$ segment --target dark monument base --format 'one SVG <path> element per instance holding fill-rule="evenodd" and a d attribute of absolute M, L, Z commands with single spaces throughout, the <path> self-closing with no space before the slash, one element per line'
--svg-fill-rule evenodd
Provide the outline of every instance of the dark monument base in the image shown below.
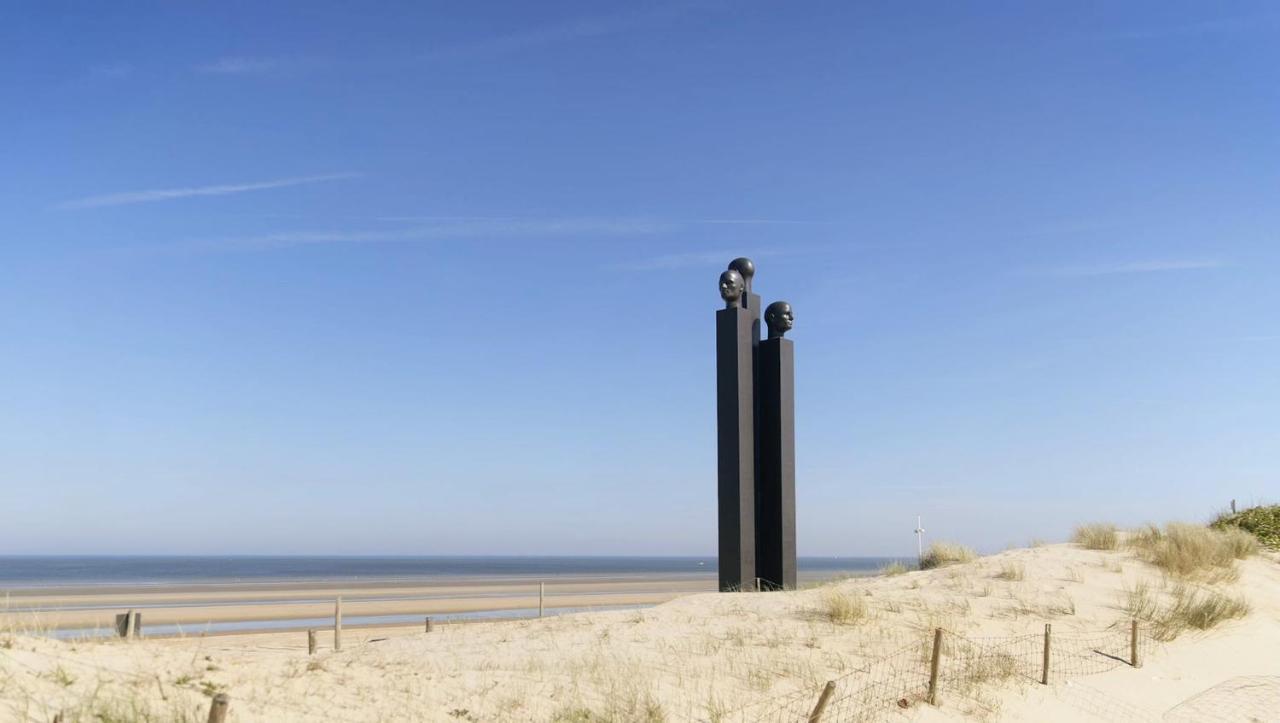
<path fill-rule="evenodd" d="M 748 309 L 740 307 L 721 309 L 716 313 L 718 442 L 718 478 L 719 586 L 722 591 L 753 589 L 756 577 L 754 399 L 753 362 L 752 354 L 753 324 L 758 324 Z"/>
<path fill-rule="evenodd" d="M 757 573 L 762 589 L 796 589 L 795 463 L 794 440 L 794 347 L 792 341 L 784 338 L 773 338 L 760 342 L 757 353 L 757 408 L 760 412 L 757 428 L 757 441 L 759 453 L 756 506 L 756 551 Z"/>

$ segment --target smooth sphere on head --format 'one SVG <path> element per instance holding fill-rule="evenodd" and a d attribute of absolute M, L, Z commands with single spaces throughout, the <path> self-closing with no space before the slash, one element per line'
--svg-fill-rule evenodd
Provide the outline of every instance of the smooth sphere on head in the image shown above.
<path fill-rule="evenodd" d="M 730 262 L 728 268 L 739 273 L 748 285 L 755 274 L 755 266 L 751 259 L 744 257 L 739 257 Z"/>
<path fill-rule="evenodd" d="M 719 282 L 719 288 L 722 299 L 726 302 L 727 308 L 733 308 L 739 301 L 743 293 L 745 286 L 744 280 L 740 273 L 734 270 L 727 270 L 720 275 Z"/>
<path fill-rule="evenodd" d="M 766 308 L 765 319 L 769 333 L 769 338 L 782 338 L 786 332 L 792 329 L 794 324 L 794 315 L 791 305 L 784 301 L 775 301 Z"/>

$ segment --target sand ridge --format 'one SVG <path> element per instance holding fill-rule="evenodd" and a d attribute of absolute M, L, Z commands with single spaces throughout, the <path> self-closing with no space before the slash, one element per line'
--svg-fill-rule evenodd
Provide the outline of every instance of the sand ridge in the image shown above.
<path fill-rule="evenodd" d="M 211 693 L 225 691 L 232 697 L 231 721 L 347 721 L 752 720 L 773 701 L 813 697 L 830 678 L 857 679 L 858 671 L 892 652 L 921 647 L 937 627 L 971 638 L 1036 635 L 1048 621 L 1065 636 L 1111 630 L 1128 623 L 1121 603 L 1126 590 L 1142 580 L 1156 587 L 1167 584 L 1159 572 L 1126 551 L 1088 551 L 1069 544 L 1008 551 L 961 565 L 894 576 L 854 579 L 794 592 L 687 595 L 650 609 L 577 614 L 545 619 L 440 626 L 430 634 L 408 629 L 347 631 L 342 652 L 334 652 L 325 633 L 320 653 L 308 658 L 302 633 L 155 640 L 69 643 L 12 635 L 0 650 L 0 720 L 50 720 L 59 710 L 75 714 L 122 705 L 200 721 Z M 1118 663 L 1106 672 L 1044 686 L 1026 679 L 1002 680 L 965 695 L 946 695 L 935 708 L 913 701 L 886 714 L 906 720 L 1088 720 L 1140 715 L 1156 719 L 1181 701 L 1236 676 L 1277 674 L 1275 650 L 1280 649 L 1280 564 L 1266 554 L 1240 563 L 1241 579 L 1228 585 L 1254 606 L 1247 618 L 1152 647 L 1140 669 Z M 828 613 L 833 595 L 863 600 L 866 615 L 849 622 L 834 622 Z"/>

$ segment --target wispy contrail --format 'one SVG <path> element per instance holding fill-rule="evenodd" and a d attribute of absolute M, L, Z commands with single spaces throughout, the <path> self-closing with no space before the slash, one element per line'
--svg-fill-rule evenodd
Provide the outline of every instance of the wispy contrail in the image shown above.
<path fill-rule="evenodd" d="M 114 206 L 161 201 L 200 196 L 217 196 L 354 178 L 360 175 L 356 173 L 337 173 L 329 174 L 288 178 L 257 182 L 124 192 L 100 195 L 66 201 L 58 204 L 57 208 L 74 209 Z"/>
<path fill-rule="evenodd" d="M 1071 276 L 1100 276 L 1107 275 L 1153 273 L 1221 268 L 1227 264 L 1219 260 L 1207 259 L 1188 259 L 1186 260 L 1164 260 L 1133 262 L 1096 266 L 1063 267 L 1054 271 L 1054 275 Z"/>

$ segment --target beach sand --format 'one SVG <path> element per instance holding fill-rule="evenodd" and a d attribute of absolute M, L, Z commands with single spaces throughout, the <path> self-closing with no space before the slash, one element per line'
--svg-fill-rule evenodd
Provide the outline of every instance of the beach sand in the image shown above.
<path fill-rule="evenodd" d="M 190 628 L 187 633 L 198 632 L 203 624 L 248 621 L 314 620 L 333 616 L 335 599 L 342 596 L 344 617 L 353 622 L 364 616 L 397 615 L 442 615 L 488 611 L 527 611 L 538 607 L 538 580 L 483 580 L 406 583 L 375 582 L 319 584 L 309 583 L 273 583 L 60 589 L 19 590 L 9 593 L 0 609 L 0 629 L 16 628 L 112 628 L 115 615 L 131 608 L 143 614 L 143 626 L 180 625 Z M 708 575 L 693 575 L 662 577 L 636 575 L 610 578 L 577 577 L 547 580 L 545 590 L 546 609 L 657 604 L 684 593 L 713 591 L 717 582 Z"/>
<path fill-rule="evenodd" d="M 546 619 L 442 625 L 429 634 L 406 628 L 345 630 L 342 651 L 332 650 L 332 633 L 322 630 L 318 654 L 308 657 L 303 632 L 131 641 L 66 642 L 12 634 L 0 641 L 0 721 L 92 720 L 117 710 L 135 711 L 131 720 L 204 720 L 212 693 L 230 695 L 229 721 L 761 721 L 805 719 L 827 680 L 838 681 L 825 722 L 856 719 L 876 699 L 872 720 L 1159 720 L 1189 698 L 1245 675 L 1263 682 L 1230 695 L 1237 708 L 1270 694 L 1264 676 L 1280 676 L 1280 566 L 1272 553 L 1239 562 L 1240 579 L 1217 586 L 1247 599 L 1252 608 L 1247 617 L 1161 643 L 1142 631 L 1141 668 L 1128 665 L 1128 618 L 1121 605 L 1127 591 L 1145 581 L 1160 597 L 1172 590 L 1160 572 L 1126 551 L 1093 551 L 1066 544 L 1008 551 L 944 569 L 848 580 L 790 593 L 691 593 L 649 609 L 565 615 Z M 938 705 L 924 703 L 931 643 L 935 628 L 946 630 Z M 1039 684 L 1040 643 L 1046 622 L 1052 624 L 1059 657 L 1049 685 Z M 1026 668 L 998 675 L 964 676 L 1009 662 Z"/>

